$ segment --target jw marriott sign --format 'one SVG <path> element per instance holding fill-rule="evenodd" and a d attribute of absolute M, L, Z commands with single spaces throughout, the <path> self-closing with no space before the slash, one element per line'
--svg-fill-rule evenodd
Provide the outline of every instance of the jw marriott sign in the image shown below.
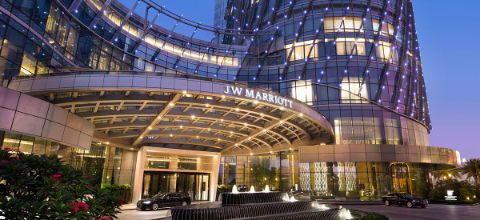
<path fill-rule="evenodd" d="M 287 99 L 283 97 L 266 92 L 261 91 L 257 91 L 253 89 L 246 88 L 228 85 L 225 88 L 224 93 L 230 95 L 244 97 L 258 100 L 259 101 L 263 101 L 278 105 L 287 107 L 292 108 L 292 104 L 293 104 L 292 100 Z"/>

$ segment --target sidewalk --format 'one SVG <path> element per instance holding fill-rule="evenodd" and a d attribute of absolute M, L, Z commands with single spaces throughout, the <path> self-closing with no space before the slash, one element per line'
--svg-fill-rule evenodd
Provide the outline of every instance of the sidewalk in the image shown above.
<path fill-rule="evenodd" d="M 131 203 L 127 204 L 120 206 L 121 210 L 136 210 L 137 206 L 136 208 L 136 203 Z"/>

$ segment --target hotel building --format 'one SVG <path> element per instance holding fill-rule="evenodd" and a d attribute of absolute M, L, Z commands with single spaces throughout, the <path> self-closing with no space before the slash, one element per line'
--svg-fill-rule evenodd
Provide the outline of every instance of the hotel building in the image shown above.
<path fill-rule="evenodd" d="M 409 192 L 416 195 L 424 195 L 433 179 L 431 171 L 456 166 L 459 162 L 459 153 L 454 150 L 429 145 L 428 136 L 431 124 L 411 0 L 216 0 L 215 26 L 205 25 L 183 17 L 149 0 L 131 0 L 131 7 L 118 0 L 2 0 L 0 6 L 0 145 L 31 154 L 53 154 L 86 173 L 96 175 L 100 184 L 129 184 L 132 188 L 132 200 L 167 191 L 188 192 L 194 200 L 215 200 L 218 187 L 237 185 L 255 186 L 258 191 L 267 184 L 274 190 L 301 190 L 322 198 L 371 199 L 395 191 Z M 210 42 L 194 36 L 197 31 L 209 32 L 215 36 Z M 178 24 L 193 28 L 191 35 L 178 33 L 175 28 Z M 167 28 L 158 17 L 174 21 L 174 28 Z"/>

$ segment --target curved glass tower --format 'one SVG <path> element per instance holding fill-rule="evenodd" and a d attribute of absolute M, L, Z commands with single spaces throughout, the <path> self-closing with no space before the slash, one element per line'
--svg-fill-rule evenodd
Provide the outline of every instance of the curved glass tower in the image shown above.
<path fill-rule="evenodd" d="M 0 114 L 4 123 L 1 139 L 4 146 L 34 153 L 57 154 L 86 172 L 101 174 L 101 184 L 129 184 L 133 186 L 132 197 L 136 199 L 162 191 L 188 191 L 197 200 L 214 200 L 217 184 L 232 184 L 252 185 L 259 189 L 266 185 L 282 190 L 294 189 L 311 192 L 313 196 L 354 198 L 379 197 L 390 191 L 406 191 L 421 195 L 427 184 L 435 180 L 430 171 L 457 165 L 459 152 L 445 148 L 429 146 L 430 117 L 411 0 L 217 0 L 215 6 L 215 26 L 205 25 L 181 16 L 150 0 L 135 0 L 130 8 L 118 0 L 5 0 L 0 5 L 0 70 L 2 83 L 1 98 L 22 104 L 23 96 L 67 109 L 69 113 L 54 114 L 50 108 L 30 109 L 29 105 L 10 106 L 7 102 L 2 103 Z M 215 37 L 208 41 L 197 38 L 197 32 L 205 32 Z M 181 25 L 191 28 L 191 34 L 182 34 L 175 29 Z M 173 21 L 173 28 L 162 24 L 165 19 Z"/>
<path fill-rule="evenodd" d="M 335 127 L 336 144 L 383 144 L 428 145 L 428 133 L 430 129 L 430 123 L 419 49 L 411 1 L 323 1 L 256 1 L 252 4 L 248 1 L 235 1 L 239 4 L 233 7 L 231 17 L 232 28 L 259 30 L 259 35 L 251 39 L 237 39 L 234 43 L 245 44 L 245 40 L 251 45 L 238 73 L 238 80 L 247 81 L 256 86 L 266 87 L 305 102 L 325 115 Z"/>

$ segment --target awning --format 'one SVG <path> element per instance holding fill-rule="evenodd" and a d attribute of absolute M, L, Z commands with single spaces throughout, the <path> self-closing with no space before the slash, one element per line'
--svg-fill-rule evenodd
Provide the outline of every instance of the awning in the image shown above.
<path fill-rule="evenodd" d="M 163 147 L 221 152 L 225 154 L 252 154 L 270 152 L 288 149 L 292 150 L 299 146 L 329 143 L 334 140 L 332 125 L 319 113 L 303 103 L 267 90 L 250 88 L 247 85 L 188 76 L 158 76 L 131 74 L 96 73 L 94 74 L 71 74 L 14 80 L 10 85 L 11 88 L 42 97 L 92 122 L 95 126 L 95 138 L 125 147 L 157 146 Z"/>

